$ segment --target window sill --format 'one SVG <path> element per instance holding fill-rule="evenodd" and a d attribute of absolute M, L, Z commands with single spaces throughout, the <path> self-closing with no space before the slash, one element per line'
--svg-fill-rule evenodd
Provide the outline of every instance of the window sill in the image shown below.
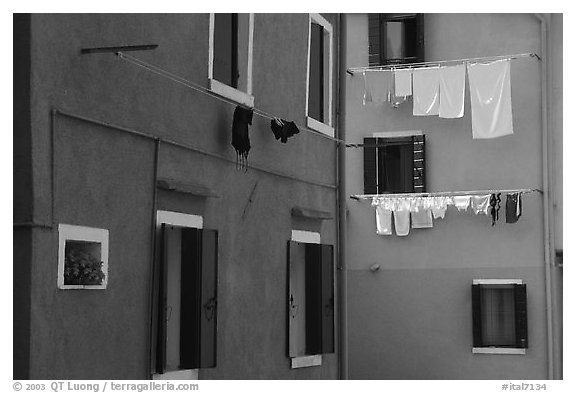
<path fill-rule="evenodd" d="M 254 106 L 254 96 L 227 85 L 214 79 L 209 79 L 210 90 L 215 93 L 219 95 L 234 101 L 240 104 L 253 108 Z"/>
<path fill-rule="evenodd" d="M 152 379 L 155 380 L 198 380 L 198 369 L 191 369 L 187 370 L 168 371 L 163 374 L 152 374 Z"/>
<path fill-rule="evenodd" d="M 310 356 L 305 356 L 293 358 L 291 358 L 291 369 L 300 368 L 318 366 L 322 366 L 322 355 L 314 355 Z"/>
<path fill-rule="evenodd" d="M 526 355 L 526 348 L 514 348 L 492 347 L 475 347 L 472 349 L 472 353 L 477 354 L 500 354 L 509 355 L 507 354 L 516 355 Z"/>
<path fill-rule="evenodd" d="M 306 124 L 308 128 L 318 131 L 329 136 L 334 137 L 334 128 L 330 126 L 320 122 L 319 121 L 307 116 L 306 119 Z"/>

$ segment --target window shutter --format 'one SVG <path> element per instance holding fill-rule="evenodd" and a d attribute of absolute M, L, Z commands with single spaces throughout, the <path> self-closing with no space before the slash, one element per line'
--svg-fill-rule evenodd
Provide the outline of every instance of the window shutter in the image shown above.
<path fill-rule="evenodd" d="M 416 18 L 417 50 L 417 58 L 414 62 L 423 62 L 425 61 L 424 38 L 425 38 L 424 33 L 424 14 L 420 13 L 416 14 Z"/>
<path fill-rule="evenodd" d="M 425 164 L 425 135 L 417 135 L 412 137 L 413 141 L 413 176 L 414 192 L 418 193 L 422 192 L 426 192 Z"/>
<path fill-rule="evenodd" d="M 380 14 L 368 14 L 368 37 L 369 43 L 368 47 L 369 51 L 369 58 L 368 58 L 370 66 L 379 65 L 383 64 L 381 57 L 381 19 Z"/>
<path fill-rule="evenodd" d="M 321 245 L 321 271 L 322 279 L 321 283 L 322 293 L 321 305 L 322 319 L 322 344 L 321 353 L 334 353 L 334 262 L 333 245 Z"/>
<path fill-rule="evenodd" d="M 515 284 L 514 287 L 515 319 L 516 339 L 516 344 L 518 348 L 528 348 L 527 311 L 527 301 L 526 284 Z"/>
<path fill-rule="evenodd" d="M 216 344 L 217 322 L 217 274 L 218 252 L 218 233 L 214 230 L 202 229 L 202 262 L 200 303 L 201 307 L 200 328 L 200 367 L 205 368 L 216 367 Z"/>
<path fill-rule="evenodd" d="M 473 347 L 482 347 L 482 325 L 481 302 L 481 286 L 473 283 L 472 288 L 472 307 L 473 341 Z"/>
<path fill-rule="evenodd" d="M 166 243 L 168 238 L 166 234 L 168 227 L 166 224 L 161 224 L 161 235 L 160 245 L 161 243 L 159 270 L 158 304 L 157 317 L 157 339 L 158 337 L 156 348 L 156 371 L 161 374 L 165 372 L 166 366 L 166 348 L 167 326 L 167 315 L 166 311 L 167 295 L 167 253 L 168 249 Z"/>
<path fill-rule="evenodd" d="M 377 185 L 377 148 L 375 147 L 363 146 L 364 162 L 364 194 L 378 194 Z M 377 138 L 370 138 L 366 137 L 368 138 L 364 138 L 364 145 L 370 145 L 375 146 L 377 142 Z"/>
<path fill-rule="evenodd" d="M 306 354 L 310 355 L 322 353 L 322 269 L 321 246 L 317 244 L 306 243 L 305 256 L 306 261 L 305 276 L 306 308 L 305 316 L 306 320 Z"/>
<path fill-rule="evenodd" d="M 199 320 L 201 316 L 200 297 L 201 286 L 200 276 L 202 267 L 201 230 L 192 228 L 182 228 L 181 237 L 181 289 L 180 342 L 180 369 L 195 369 L 200 367 L 199 356 L 201 345 Z"/>
<path fill-rule="evenodd" d="M 292 241 L 288 241 L 288 300 L 287 305 L 288 327 L 288 357 L 297 357 L 305 354 L 305 316 L 304 312 L 305 306 L 305 286 L 304 282 L 305 272 L 305 243 Z"/>

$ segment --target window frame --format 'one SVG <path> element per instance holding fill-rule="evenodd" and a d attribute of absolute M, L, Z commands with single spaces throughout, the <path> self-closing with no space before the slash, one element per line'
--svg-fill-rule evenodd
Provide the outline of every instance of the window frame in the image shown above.
<path fill-rule="evenodd" d="M 526 315 L 527 315 L 527 300 L 524 305 L 525 308 L 522 311 L 525 316 L 522 322 L 524 325 L 523 327 L 526 333 L 525 341 L 526 341 L 525 347 L 515 346 L 477 346 L 473 343 L 472 350 L 472 354 L 490 354 L 513 355 L 525 355 L 528 347 L 528 323 Z M 520 279 L 474 279 L 472 283 L 472 290 L 476 284 L 481 291 L 483 286 L 493 286 L 497 287 L 505 285 L 510 285 L 513 290 L 515 285 L 523 285 L 525 288 L 525 283 Z M 473 331 L 476 336 L 476 328 L 475 320 L 477 312 L 481 316 L 481 308 L 475 309 L 481 306 L 474 303 L 474 298 L 472 298 L 473 324 Z M 517 304 L 515 302 L 515 324 L 519 322 L 516 308 Z"/>
<path fill-rule="evenodd" d="M 214 78 L 214 41 L 215 19 L 215 13 L 209 13 L 209 29 L 208 80 L 209 89 L 215 93 L 251 108 L 254 108 L 254 97 L 252 93 L 253 85 L 253 48 L 254 26 L 254 13 L 248 13 L 248 45 L 247 68 L 246 73 L 247 87 L 246 92 L 228 85 L 215 79 Z"/>
<path fill-rule="evenodd" d="M 378 62 L 368 60 L 370 66 L 417 63 L 425 61 L 424 23 L 424 14 L 420 13 L 408 13 L 404 14 L 376 14 L 378 19 L 378 43 L 377 53 L 371 53 L 370 43 L 374 38 L 370 34 L 370 27 L 371 23 L 369 15 L 369 58 L 378 55 Z M 387 32 L 384 26 L 387 21 L 404 21 L 408 19 L 414 19 L 416 24 L 416 41 L 415 43 L 417 50 L 416 56 L 396 59 L 388 59 L 387 54 Z M 376 16 L 372 15 L 373 19 Z"/>
<path fill-rule="evenodd" d="M 334 76 L 333 67 L 334 63 L 333 34 L 333 26 L 323 17 L 317 13 L 310 13 L 308 23 L 308 46 L 307 61 L 306 84 L 305 114 L 307 127 L 333 137 L 334 133 L 333 118 L 332 114 L 333 110 L 333 80 Z M 311 39 L 312 23 L 316 23 L 323 27 L 324 33 L 324 50 L 328 49 L 328 54 L 327 64 L 328 77 L 324 76 L 323 91 L 324 89 L 324 99 L 327 100 L 327 122 L 321 122 L 309 116 L 309 95 L 310 87 Z"/>

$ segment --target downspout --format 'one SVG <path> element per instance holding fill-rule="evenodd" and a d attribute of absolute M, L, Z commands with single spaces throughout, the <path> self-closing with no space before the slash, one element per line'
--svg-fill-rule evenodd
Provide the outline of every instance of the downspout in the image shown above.
<path fill-rule="evenodd" d="M 347 239 L 346 232 L 346 193 L 345 170 L 346 147 L 344 143 L 338 143 L 337 154 L 338 214 L 338 254 L 339 256 L 338 273 L 340 293 L 339 302 L 340 307 L 339 318 L 339 379 L 348 379 L 348 357 L 347 304 L 347 279 L 346 256 L 346 243 Z M 346 18 L 344 14 L 339 14 L 339 36 L 338 40 L 339 60 L 338 98 L 339 100 L 337 116 L 338 136 L 339 140 L 345 140 L 346 90 Z"/>
<path fill-rule="evenodd" d="M 542 129 L 542 165 L 543 187 L 544 225 L 545 267 L 545 285 L 547 340 L 548 379 L 554 379 L 554 372 L 555 368 L 554 359 L 553 315 L 552 302 L 552 275 L 551 273 L 553 257 L 553 249 L 551 242 L 553 238 L 552 211 L 552 187 L 551 189 L 552 178 L 550 171 L 549 157 L 550 139 L 548 121 L 549 76 L 548 67 L 548 36 L 549 16 L 545 14 L 534 14 L 540 20 L 541 34 L 541 53 L 542 57 L 541 72 L 541 107 Z"/>

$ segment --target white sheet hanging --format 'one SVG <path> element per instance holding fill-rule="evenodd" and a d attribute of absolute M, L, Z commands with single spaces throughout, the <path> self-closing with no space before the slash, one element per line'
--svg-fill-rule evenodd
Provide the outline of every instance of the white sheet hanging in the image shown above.
<path fill-rule="evenodd" d="M 364 71 L 365 89 L 363 104 L 366 105 L 367 103 L 380 104 L 390 101 L 390 94 L 392 71 Z"/>
<path fill-rule="evenodd" d="M 412 96 L 412 69 L 400 69 L 394 71 L 395 92 L 396 96 Z"/>
<path fill-rule="evenodd" d="M 431 68 L 417 68 L 412 71 L 413 87 L 413 116 L 420 116 L 439 115 L 439 109 L 440 96 L 439 91 L 439 67 L 435 67 Z"/>
<path fill-rule="evenodd" d="M 488 139 L 513 134 L 513 123 L 511 99 L 510 72 L 510 60 L 506 59 L 486 64 L 478 63 L 468 65 L 468 74 L 470 89 L 471 110 L 473 139 Z"/>
<path fill-rule="evenodd" d="M 444 118 L 459 118 L 463 117 L 464 111 L 465 76 L 466 72 L 464 64 L 442 67 L 439 69 L 440 91 L 439 117 Z"/>

